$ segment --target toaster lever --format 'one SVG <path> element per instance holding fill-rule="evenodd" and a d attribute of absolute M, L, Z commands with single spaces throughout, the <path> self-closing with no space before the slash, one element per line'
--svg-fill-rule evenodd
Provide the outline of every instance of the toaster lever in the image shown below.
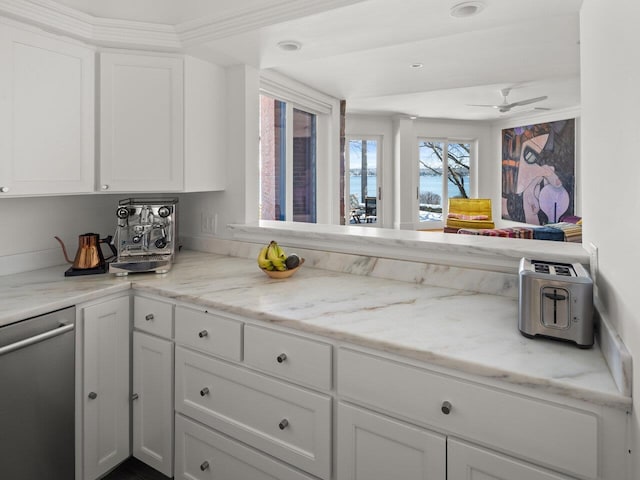
<path fill-rule="evenodd" d="M 550 299 L 555 301 L 559 301 L 566 300 L 567 297 L 565 295 L 559 294 L 554 292 L 554 293 L 545 292 L 544 295 L 546 297 Z"/>

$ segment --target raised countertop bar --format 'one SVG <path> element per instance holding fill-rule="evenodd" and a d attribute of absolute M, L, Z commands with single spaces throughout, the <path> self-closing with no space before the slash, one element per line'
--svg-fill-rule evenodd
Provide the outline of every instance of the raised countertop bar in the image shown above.
<path fill-rule="evenodd" d="M 464 373 L 493 379 L 593 403 L 627 409 L 632 400 L 619 392 L 597 344 L 590 350 L 581 350 L 570 344 L 542 339 L 529 340 L 520 334 L 517 327 L 517 299 L 508 297 L 343 273 L 304 266 L 289 280 L 272 280 L 259 270 L 254 260 L 200 252 L 182 251 L 171 271 L 166 275 L 138 274 L 122 277 L 107 275 L 64 278 L 63 273 L 67 265 L 13 275 L 0 278 L 0 325 L 71 305 L 101 298 L 109 294 L 126 291 L 131 285 L 135 290 L 286 327 L 365 347 L 377 349 Z"/>
<path fill-rule="evenodd" d="M 590 256 L 581 244 L 577 243 L 453 234 L 434 231 L 420 231 L 377 228 L 364 225 L 354 226 L 327 225 L 296 222 L 260 221 L 259 224 L 228 225 L 234 239 L 267 244 L 271 238 L 286 238 L 287 244 L 298 247 L 354 254 L 365 254 L 377 257 L 426 262 L 443 265 L 480 269 L 508 273 L 517 273 L 519 260 L 524 257 L 570 263 L 580 263 L 589 267 Z"/>

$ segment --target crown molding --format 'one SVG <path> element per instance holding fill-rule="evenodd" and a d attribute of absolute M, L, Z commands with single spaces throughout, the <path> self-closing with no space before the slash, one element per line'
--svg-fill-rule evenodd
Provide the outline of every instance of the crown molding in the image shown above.
<path fill-rule="evenodd" d="M 115 46 L 133 48 L 155 48 L 174 50 L 181 49 L 181 44 L 173 26 L 123 20 L 107 19 L 95 17 L 49 0 L 0 0 L 0 14 L 53 32 L 59 33 L 97 45 L 106 46 Z"/>
<path fill-rule="evenodd" d="M 24 22 L 46 30 L 70 36 L 98 46 L 105 46 L 125 48 L 145 48 L 175 51 L 190 46 L 246 32 L 254 29 L 361 2 L 365 0 L 272 0 L 261 8 L 235 12 L 228 15 L 202 18 L 174 25 L 169 25 L 96 17 L 50 0 L 0 0 L 0 15 Z"/>
<path fill-rule="evenodd" d="M 281 0 L 270 2 L 259 10 L 250 9 L 223 16 L 197 19 L 179 24 L 175 28 L 184 45 L 198 44 L 239 34 L 259 28 L 343 7 L 361 2 L 365 0 Z"/>

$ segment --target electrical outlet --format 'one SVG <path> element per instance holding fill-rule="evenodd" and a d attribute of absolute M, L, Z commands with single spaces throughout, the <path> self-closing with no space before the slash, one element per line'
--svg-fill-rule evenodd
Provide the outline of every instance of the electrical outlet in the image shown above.
<path fill-rule="evenodd" d="M 214 234 L 217 227 L 217 215 L 213 215 L 207 212 L 202 211 L 201 214 L 201 233 Z"/>
<path fill-rule="evenodd" d="M 594 291 L 594 295 L 597 295 L 597 281 L 599 265 L 598 264 L 599 260 L 598 255 L 598 248 L 594 243 L 589 243 L 590 265 L 590 271 L 593 284 Z"/>

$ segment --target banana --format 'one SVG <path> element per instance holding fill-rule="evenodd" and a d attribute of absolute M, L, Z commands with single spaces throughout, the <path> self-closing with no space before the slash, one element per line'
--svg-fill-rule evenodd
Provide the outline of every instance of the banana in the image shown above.
<path fill-rule="evenodd" d="M 266 246 L 261 249 L 257 259 L 259 267 L 268 270 L 274 270 L 274 266 L 272 262 L 267 257 L 267 255 L 268 247 Z"/>
<path fill-rule="evenodd" d="M 271 262 L 274 268 L 279 271 L 283 271 L 287 269 L 284 260 L 281 255 L 282 250 L 274 240 L 269 245 L 267 249 L 267 257 Z"/>

